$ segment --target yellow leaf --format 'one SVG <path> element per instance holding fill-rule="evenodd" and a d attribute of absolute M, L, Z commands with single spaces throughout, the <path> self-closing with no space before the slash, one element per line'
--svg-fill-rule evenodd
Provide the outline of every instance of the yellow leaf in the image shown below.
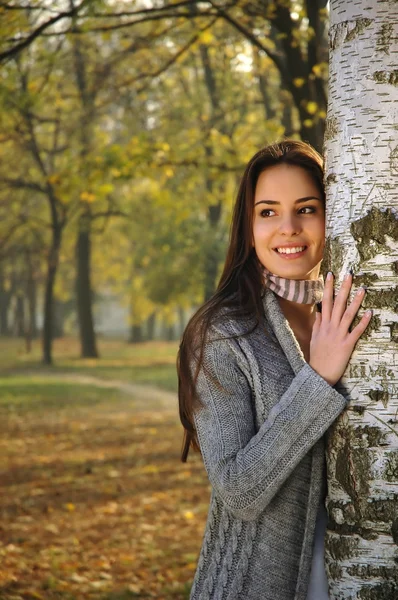
<path fill-rule="evenodd" d="M 74 504 L 72 503 L 67 503 L 63 506 L 70 512 L 71 512 L 75 511 L 75 507 L 76 508 Z"/>
<path fill-rule="evenodd" d="M 191 511 L 184 511 L 184 516 L 187 520 L 191 520 L 195 518 L 195 516 L 193 512 Z"/>
<path fill-rule="evenodd" d="M 95 195 L 92 193 L 86 191 L 82 191 L 84 192 L 81 192 L 80 197 L 81 200 L 86 202 L 91 203 L 95 201 Z"/>
<path fill-rule="evenodd" d="M 313 101 L 309 101 L 306 106 L 306 110 L 310 115 L 314 115 L 317 111 L 318 109 L 318 105 L 317 103 Z"/>
<path fill-rule="evenodd" d="M 55 185 L 60 183 L 60 175 L 55 173 L 51 175 L 50 175 L 47 180 L 50 184 Z"/>
<path fill-rule="evenodd" d="M 305 79 L 301 78 L 294 78 L 293 81 L 293 85 L 294 83 L 295 87 L 300 88 L 305 84 Z"/>
<path fill-rule="evenodd" d="M 204 44 L 208 45 L 208 44 L 212 43 L 212 42 L 214 38 L 213 34 L 208 30 L 206 31 L 205 31 L 201 34 L 200 39 L 201 43 Z"/>
<path fill-rule="evenodd" d="M 313 121 L 310 119 L 305 119 L 303 122 L 304 126 L 308 128 L 312 127 L 313 125 Z"/>
<path fill-rule="evenodd" d="M 114 189 L 114 187 L 113 185 L 109 183 L 104 183 L 106 184 L 102 184 L 98 189 L 99 193 L 105 195 L 112 193 Z"/>

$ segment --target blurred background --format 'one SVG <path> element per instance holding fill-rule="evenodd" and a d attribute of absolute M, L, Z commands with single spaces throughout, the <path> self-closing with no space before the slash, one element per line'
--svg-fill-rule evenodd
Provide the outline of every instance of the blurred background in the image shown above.
<path fill-rule="evenodd" d="M 0 492 L 0 599 L 73 599 L 188 598 L 207 511 L 209 489 L 199 456 L 192 456 L 184 466 L 178 461 L 182 435 L 177 413 L 175 360 L 180 336 L 191 314 L 215 289 L 225 255 L 233 200 L 246 162 L 260 147 L 286 136 L 307 140 L 321 152 L 327 103 L 328 9 L 326 0 L 224 1 L 108 0 L 4 0 L 0 4 Z"/>

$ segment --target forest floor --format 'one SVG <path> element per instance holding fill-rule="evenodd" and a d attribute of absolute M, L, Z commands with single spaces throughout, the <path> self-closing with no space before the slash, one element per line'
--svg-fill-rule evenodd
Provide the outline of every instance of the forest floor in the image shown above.
<path fill-rule="evenodd" d="M 52 369 L 40 367 L 34 355 L 25 355 L 21 348 L 0 346 L 0 600 L 129 600 L 135 598 L 149 598 L 183 600 L 188 598 L 208 508 L 209 488 L 200 457 L 193 455 L 185 465 L 178 460 L 182 437 L 177 412 L 177 400 L 175 390 L 175 344 L 147 344 L 131 347 L 122 342 L 102 343 L 100 360 L 80 360 L 76 354 L 77 345 L 73 340 L 59 341 L 57 365 Z"/>

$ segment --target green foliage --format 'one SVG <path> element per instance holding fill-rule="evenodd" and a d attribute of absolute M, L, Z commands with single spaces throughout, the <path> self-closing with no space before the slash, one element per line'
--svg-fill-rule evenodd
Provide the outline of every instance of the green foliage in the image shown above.
<path fill-rule="evenodd" d="M 220 271 L 227 243 L 230 215 L 240 173 L 246 161 L 260 147 L 288 133 L 297 135 L 301 127 L 314 128 L 325 118 L 323 106 L 311 90 L 327 77 L 325 55 L 315 52 L 316 60 L 306 63 L 317 32 L 309 22 L 303 2 L 235 3 L 215 20 L 213 9 L 205 3 L 178 9 L 171 4 L 160 14 L 156 8 L 143 10 L 136 0 L 124 1 L 122 10 L 106 0 L 78 4 L 71 20 L 62 19 L 3 65 L 0 81 L 0 237 L 7 240 L 0 252 L 5 271 L 12 272 L 12 248 L 19 246 L 35 257 L 37 281 L 42 286 L 55 213 L 64 228 L 55 296 L 65 302 L 74 297 L 74 243 L 82 214 L 89 215 L 93 240 L 92 279 L 97 299 L 104 290 L 117 294 L 130 309 L 132 324 L 142 324 L 154 310 L 167 321 L 175 320 L 178 308 L 196 306 L 216 283 L 215 273 Z M 10 31 L 10 36 L 0 51 L 12 46 L 12 37 L 19 29 L 27 36 L 51 14 L 40 2 L 36 11 L 4 10 L 0 14 L 0 29 Z M 299 71 L 289 73 L 289 83 L 275 56 L 288 60 L 286 39 L 295 49 Z M 51 15 L 62 12 L 64 6 L 55 1 Z M 322 7 L 319 24 L 324 27 L 327 14 Z M 284 23 L 279 16 L 289 16 Z"/>

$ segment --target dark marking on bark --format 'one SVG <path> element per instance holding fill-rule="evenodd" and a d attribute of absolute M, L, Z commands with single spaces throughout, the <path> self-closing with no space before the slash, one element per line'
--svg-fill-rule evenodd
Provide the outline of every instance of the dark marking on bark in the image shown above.
<path fill-rule="evenodd" d="M 347 567 L 347 573 L 354 577 L 357 577 L 361 579 L 372 579 L 379 578 L 383 579 L 398 582 L 398 574 L 397 570 L 395 566 L 378 565 L 360 564 L 356 564 L 351 566 Z"/>
<path fill-rule="evenodd" d="M 353 405 L 350 407 L 352 411 L 358 414 L 363 415 L 365 411 L 366 410 L 364 406 L 358 405 Z"/>
<path fill-rule="evenodd" d="M 385 409 L 388 405 L 389 398 L 389 394 L 387 391 L 381 390 L 370 390 L 367 395 L 370 397 L 373 402 L 377 402 L 381 401 Z"/>
<path fill-rule="evenodd" d="M 326 118 L 325 123 L 324 142 L 333 139 L 337 135 L 339 130 L 338 127 L 338 119 L 333 116 Z M 332 183 L 337 181 L 336 175 L 330 174 L 326 180 L 326 184 L 331 181 Z M 333 177 L 333 179 L 329 180 L 329 177 Z"/>
<path fill-rule="evenodd" d="M 377 274 L 369 273 L 361 273 L 353 276 L 353 283 L 354 285 L 359 287 L 360 286 L 371 287 L 372 284 L 379 280 L 379 278 Z"/>
<path fill-rule="evenodd" d="M 398 261 L 396 261 L 392 263 L 392 269 L 394 273 L 398 275 Z"/>
<path fill-rule="evenodd" d="M 330 48 L 334 50 L 344 43 L 352 41 L 358 36 L 362 34 L 366 28 L 367 28 L 373 23 L 373 19 L 361 18 L 354 21 L 352 20 L 343 21 L 332 27 L 330 30 L 329 38 Z"/>
<path fill-rule="evenodd" d="M 381 324 L 381 318 L 377 315 L 373 315 L 365 331 L 361 336 L 361 340 L 367 340 L 371 336 L 372 332 L 376 332 L 379 331 Z M 350 330 L 354 329 L 355 327 L 360 321 L 363 315 L 362 311 L 361 313 L 357 315 L 351 325 Z M 366 306 L 363 308 L 367 308 Z"/>
<path fill-rule="evenodd" d="M 373 206 L 372 209 L 363 217 L 351 223 L 350 228 L 351 233 L 356 242 L 356 244 L 361 260 L 368 260 L 380 253 L 384 253 L 389 254 L 390 249 L 387 245 L 386 235 L 398 242 L 398 219 L 396 214 L 389 208 L 385 210 L 381 210 Z"/>
<path fill-rule="evenodd" d="M 397 600 L 398 594 L 398 584 L 394 582 L 385 582 L 375 585 L 373 582 L 368 585 L 363 586 L 359 591 L 357 598 L 360 600 Z"/>
<path fill-rule="evenodd" d="M 395 495 L 390 498 L 382 500 L 373 500 L 368 503 L 367 508 L 366 514 L 366 518 L 373 522 L 377 522 L 390 523 L 397 519 L 398 515 L 398 497 Z"/>
<path fill-rule="evenodd" d="M 383 473 L 383 479 L 390 482 L 396 482 L 398 479 L 398 451 L 390 451 L 387 456 Z"/>
<path fill-rule="evenodd" d="M 352 41 L 356 37 L 364 32 L 364 30 L 372 24 L 373 20 L 368 18 L 359 18 L 361 19 L 357 19 L 354 28 L 347 32 L 347 34 L 345 38 L 345 42 Z"/>
<path fill-rule="evenodd" d="M 367 439 L 367 444 L 369 448 L 373 447 L 377 447 L 384 446 L 388 444 L 387 439 L 387 433 L 376 426 L 370 426 L 366 425 L 361 428 Z"/>
<path fill-rule="evenodd" d="M 343 572 L 341 566 L 337 563 L 332 563 L 328 562 L 327 568 L 329 575 L 329 579 L 334 580 L 339 580 L 343 577 Z"/>
<path fill-rule="evenodd" d="M 396 86 L 398 85 L 398 70 L 394 70 L 390 71 L 378 71 L 374 72 L 372 77 L 374 81 L 378 83 L 391 85 Z"/>
<path fill-rule="evenodd" d="M 337 454 L 335 474 L 338 482 L 351 499 L 354 507 L 360 520 L 363 516 L 369 492 L 369 483 L 370 459 L 369 454 L 364 447 L 362 436 L 364 430 L 361 427 L 347 432 L 349 437 L 345 437 L 344 444 Z"/>
<path fill-rule="evenodd" d="M 328 237 L 325 244 L 324 254 L 324 258 L 322 262 L 322 274 L 326 275 L 328 271 L 333 271 L 331 272 L 338 273 L 341 269 L 343 264 L 344 256 L 345 251 L 344 246 L 340 241 L 338 236 L 332 239 Z"/>
<path fill-rule="evenodd" d="M 329 184 L 336 183 L 337 181 L 337 177 L 335 173 L 330 173 L 327 177 L 325 183 L 327 187 Z"/>
<path fill-rule="evenodd" d="M 393 31 L 393 27 L 392 23 L 386 23 L 381 26 L 380 30 L 377 35 L 376 47 L 378 52 L 382 52 L 388 55 L 390 54 L 390 47 L 392 39 Z"/>
<path fill-rule="evenodd" d="M 391 149 L 389 160 L 390 160 L 390 164 L 391 172 L 394 173 L 398 173 L 398 146 L 395 146 L 397 147 Z"/>
<path fill-rule="evenodd" d="M 333 559 L 338 560 L 343 560 L 357 555 L 358 541 L 357 539 L 350 536 L 341 536 L 337 537 L 328 535 L 325 539 L 325 546 L 327 551 Z"/>
<path fill-rule="evenodd" d="M 368 290 L 363 301 L 362 305 L 364 309 L 371 308 L 373 309 L 378 308 L 384 309 L 385 308 L 391 310 L 395 312 L 398 310 L 398 285 L 392 288 L 373 290 Z"/>
<path fill-rule="evenodd" d="M 398 546 L 398 519 L 395 519 L 392 523 L 391 530 L 391 534 L 395 544 Z"/>
<path fill-rule="evenodd" d="M 390 338 L 392 342 L 397 343 L 398 343 L 398 323 L 396 322 L 393 323 L 389 325 L 390 331 Z"/>

